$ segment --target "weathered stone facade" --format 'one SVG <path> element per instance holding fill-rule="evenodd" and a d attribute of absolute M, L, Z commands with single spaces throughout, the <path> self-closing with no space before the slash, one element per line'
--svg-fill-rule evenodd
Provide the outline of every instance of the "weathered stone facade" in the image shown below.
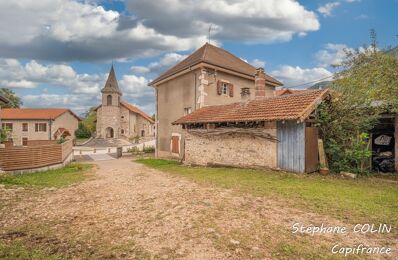
<path fill-rule="evenodd" d="M 154 136 L 154 123 L 150 117 L 136 107 L 121 100 L 122 93 L 118 86 L 115 73 L 113 67 L 112 68 L 104 88 L 101 90 L 102 94 L 102 104 L 97 109 L 96 138 L 116 138 L 129 139 L 137 137 L 143 137 Z"/>
<path fill-rule="evenodd" d="M 277 141 L 272 140 L 259 137 L 256 137 L 245 134 L 227 134 L 219 136 L 199 136 L 186 131 L 185 146 L 185 158 L 184 163 L 188 164 L 205 166 L 215 164 L 242 167 L 258 167 L 277 168 Z M 276 125 L 273 124 L 269 127 L 264 131 L 272 136 L 276 136 Z"/>
<path fill-rule="evenodd" d="M 395 143 L 395 171 L 398 172 L 398 117 L 396 117 L 395 120 L 395 137 L 394 135 Z"/>

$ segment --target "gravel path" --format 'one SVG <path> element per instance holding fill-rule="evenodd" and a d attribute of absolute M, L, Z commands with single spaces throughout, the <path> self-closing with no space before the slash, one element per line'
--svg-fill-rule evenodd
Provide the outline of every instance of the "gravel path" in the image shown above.
<path fill-rule="evenodd" d="M 352 245 L 360 243 L 376 246 L 385 243 L 387 237 L 383 235 L 364 236 L 350 233 L 346 235 L 299 235 L 291 233 L 293 223 L 340 225 L 351 226 L 326 217 L 297 209 L 286 207 L 283 202 L 249 195 L 243 195 L 235 191 L 214 187 L 199 185 L 185 178 L 149 169 L 128 159 L 95 162 L 98 166 L 94 179 L 67 188 L 39 190 L 8 189 L 0 188 L 1 199 L 0 226 L 3 239 L 16 239 L 20 237 L 37 246 L 52 248 L 53 252 L 57 252 L 73 258 L 112 258 L 145 259 L 149 258 L 174 259 L 242 259 L 255 258 L 262 259 L 277 258 L 296 253 L 309 257 L 319 258 L 316 252 L 330 252 L 331 247 L 337 243 Z M 388 242 L 396 249 L 397 241 L 392 238 Z M 19 233 L 15 230 L 26 230 Z"/>

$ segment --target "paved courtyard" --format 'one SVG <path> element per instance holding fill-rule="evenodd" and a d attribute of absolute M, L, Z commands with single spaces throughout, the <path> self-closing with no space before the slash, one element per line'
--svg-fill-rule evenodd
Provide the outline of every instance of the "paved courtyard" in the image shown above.
<path fill-rule="evenodd" d="M 305 255 L 311 256 L 318 248 L 327 248 L 336 243 L 354 244 L 358 242 L 377 246 L 379 236 L 357 236 L 352 234 L 340 236 L 322 235 L 312 237 L 308 235 L 296 235 L 291 233 L 292 223 L 299 222 L 305 224 L 315 223 L 344 224 L 330 218 L 293 208 L 286 207 L 283 202 L 244 194 L 231 190 L 207 186 L 201 186 L 185 178 L 149 169 L 128 159 L 93 161 L 98 166 L 93 178 L 82 183 L 65 188 L 40 190 L 8 189 L 0 188 L 0 233 L 1 239 L 16 239 L 23 236 L 29 243 L 42 247 L 50 247 L 57 252 L 72 258 L 78 258 L 175 259 L 243 259 L 254 258 L 261 259 L 278 258 L 287 250 L 298 250 Z"/>

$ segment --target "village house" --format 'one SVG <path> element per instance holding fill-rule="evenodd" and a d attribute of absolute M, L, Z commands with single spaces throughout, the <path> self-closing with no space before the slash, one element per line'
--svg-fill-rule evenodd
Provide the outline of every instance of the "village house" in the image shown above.
<path fill-rule="evenodd" d="M 80 118 L 70 110 L 65 108 L 50 108 L 46 109 L 20 108 L 5 108 L 0 111 L 0 115 L 2 128 L 7 129 L 10 133 L 10 141 L 12 141 L 14 145 L 20 145 L 27 146 L 29 141 L 38 140 L 55 140 L 60 138 L 61 136 L 67 138 L 74 138 L 74 133 L 78 126 Z"/>
<path fill-rule="evenodd" d="M 112 66 L 107 80 L 104 87 L 101 91 L 102 95 L 102 104 L 96 108 L 97 115 L 96 130 L 96 138 L 107 139 L 123 139 L 128 140 L 134 138 L 139 138 L 154 137 L 154 122 L 152 118 L 135 106 L 125 101 L 121 100 L 122 92 L 119 87 L 113 66 Z"/>
<path fill-rule="evenodd" d="M 210 166 L 215 165 L 225 166 L 277 168 L 295 172 L 315 172 L 318 168 L 318 129 L 313 126 L 314 110 L 319 103 L 329 98 L 328 89 L 318 91 L 304 91 L 300 93 L 267 98 L 261 97 L 257 99 L 225 105 L 211 106 L 204 107 L 173 122 L 176 126 L 181 124 L 185 132 L 185 147 L 184 160 L 186 164 Z"/>
<path fill-rule="evenodd" d="M 207 43 L 178 64 L 168 70 L 150 83 L 149 85 L 155 88 L 156 92 L 156 155 L 159 157 L 176 157 L 182 159 L 184 156 L 185 133 L 180 125 L 172 125 L 174 121 L 183 116 L 189 114 L 198 109 L 208 106 L 234 103 L 254 99 L 256 96 L 271 97 L 275 95 L 275 88 L 282 85 L 282 83 L 266 74 L 263 69 L 256 71 L 256 68 L 236 56 L 221 48 L 219 48 Z M 264 88 L 256 89 L 256 83 L 264 85 Z"/>

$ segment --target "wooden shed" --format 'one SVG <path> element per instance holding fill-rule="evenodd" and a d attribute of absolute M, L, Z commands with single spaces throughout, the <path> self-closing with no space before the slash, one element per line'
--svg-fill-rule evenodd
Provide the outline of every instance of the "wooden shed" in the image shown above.
<path fill-rule="evenodd" d="M 210 106 L 202 108 L 177 120 L 172 124 L 181 124 L 186 132 L 186 136 L 184 155 L 184 162 L 188 164 L 203 165 L 226 165 L 242 167 L 260 167 L 277 168 L 294 172 L 314 172 L 319 168 L 318 157 L 318 129 L 313 126 L 313 114 L 318 104 L 329 97 L 329 90 L 310 90 L 295 94 L 255 100 L 239 103 L 217 106 Z"/>

